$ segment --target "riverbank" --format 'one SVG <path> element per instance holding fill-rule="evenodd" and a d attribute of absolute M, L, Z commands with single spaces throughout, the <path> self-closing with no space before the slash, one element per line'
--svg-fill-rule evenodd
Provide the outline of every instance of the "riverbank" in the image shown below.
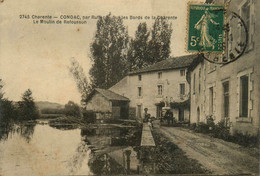
<path fill-rule="evenodd" d="M 248 174 L 250 175 L 259 173 L 259 150 L 252 148 L 244 147 L 240 145 L 229 142 L 216 138 L 211 137 L 207 135 L 199 133 L 195 133 L 187 129 L 179 127 L 160 127 L 158 129 L 163 136 L 167 137 L 168 142 L 176 144 L 180 148 L 186 153 L 187 157 L 196 160 L 199 164 L 203 166 L 213 174 L 222 175 L 235 175 Z"/>
<path fill-rule="evenodd" d="M 169 138 L 164 135 L 159 129 L 160 128 L 154 128 L 152 131 L 153 136 L 156 144 L 156 146 L 153 150 L 153 159 L 155 160 L 157 167 L 157 173 L 164 174 L 209 174 L 212 173 L 208 170 L 196 160 L 188 157 L 185 152 L 174 143 L 169 140 Z"/>

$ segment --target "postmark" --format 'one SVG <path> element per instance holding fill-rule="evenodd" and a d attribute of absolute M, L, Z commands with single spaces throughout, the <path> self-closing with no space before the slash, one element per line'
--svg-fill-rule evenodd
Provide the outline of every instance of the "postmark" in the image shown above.
<path fill-rule="evenodd" d="M 188 10 L 189 14 L 188 17 L 188 26 L 187 49 L 188 52 L 199 52 L 206 53 L 206 52 L 223 53 L 224 51 L 224 29 L 223 31 L 224 26 L 225 12 L 224 14 L 225 5 L 200 4 L 196 4 L 188 3 Z"/>

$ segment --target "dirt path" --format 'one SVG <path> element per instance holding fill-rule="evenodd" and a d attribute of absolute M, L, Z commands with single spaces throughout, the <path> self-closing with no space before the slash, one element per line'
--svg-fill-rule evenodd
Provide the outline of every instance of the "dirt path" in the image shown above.
<path fill-rule="evenodd" d="M 160 132 L 170 139 L 170 141 L 174 143 L 185 152 L 186 152 L 187 156 L 198 161 L 201 164 L 207 169 L 211 171 L 214 174 L 259 174 L 259 158 L 257 149 L 249 149 L 233 143 L 210 137 L 206 135 L 195 133 L 189 130 L 177 127 L 158 127 Z"/>

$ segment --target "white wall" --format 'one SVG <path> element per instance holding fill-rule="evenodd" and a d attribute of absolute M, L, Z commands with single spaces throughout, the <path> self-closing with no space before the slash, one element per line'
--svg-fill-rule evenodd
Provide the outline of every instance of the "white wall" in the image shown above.
<path fill-rule="evenodd" d="M 260 40 L 259 33 L 255 32 L 254 34 L 250 29 L 251 33 L 248 34 L 255 40 L 254 45 L 248 52 L 244 53 L 242 57 L 235 61 L 231 63 L 224 65 L 215 65 L 215 69 L 211 70 L 209 62 L 205 61 L 201 63 L 192 71 L 191 76 L 191 122 L 193 123 L 197 122 L 197 107 L 200 107 L 200 112 L 201 116 L 200 121 L 205 122 L 206 116 L 210 115 L 209 108 L 209 87 L 213 87 L 214 91 L 214 95 L 213 114 L 215 117 L 215 121 L 218 122 L 222 119 L 224 115 L 223 96 L 223 82 L 229 81 L 229 116 L 231 124 L 231 132 L 237 131 L 245 133 L 253 134 L 257 134 L 259 129 L 260 109 L 259 101 L 260 91 L 260 75 L 259 38 Z M 240 89 L 240 76 L 245 74 L 249 74 L 249 101 L 248 110 L 249 114 L 247 118 L 243 118 L 239 117 Z M 202 86 L 202 93 L 200 94 L 197 93 L 193 94 L 193 76 L 196 72 L 196 82 L 198 82 L 198 73 L 200 68 L 202 72 L 200 82 Z M 233 11 L 237 11 L 237 7 L 241 4 L 242 0 L 238 1 L 233 1 L 230 5 Z M 258 30 L 260 27 L 259 21 L 255 20 Z M 260 6 L 260 1 L 254 1 L 256 6 Z M 255 17 L 258 18 L 256 14 L 259 13 L 255 8 Z"/>
<path fill-rule="evenodd" d="M 100 94 L 99 93 L 95 93 L 91 99 L 91 101 L 90 99 L 86 105 L 86 109 L 88 110 L 92 110 L 96 112 L 108 112 L 112 113 L 112 103 L 109 101 L 104 97 Z"/>
<path fill-rule="evenodd" d="M 137 107 L 137 105 L 142 105 L 142 115 L 144 108 L 148 108 L 148 112 L 152 116 L 156 117 L 156 108 L 155 103 L 160 103 L 158 102 L 163 101 L 166 96 L 170 99 L 171 96 L 174 101 L 178 102 L 185 101 L 180 99 L 180 88 L 179 84 L 184 82 L 185 86 L 185 94 L 188 95 L 189 93 L 189 86 L 186 80 L 186 75 L 181 77 L 180 72 L 181 69 L 174 69 L 176 70 L 162 71 L 162 78 L 158 80 L 158 72 L 141 73 L 142 79 L 140 82 L 138 79 L 138 74 L 134 75 L 127 76 L 114 86 L 109 89 L 121 95 L 123 95 L 130 99 L 130 107 Z M 158 85 L 163 85 L 163 95 L 161 96 L 158 95 Z M 142 87 L 142 96 L 138 98 L 138 87 Z M 184 113 L 187 120 L 188 116 L 186 115 L 190 113 Z"/>

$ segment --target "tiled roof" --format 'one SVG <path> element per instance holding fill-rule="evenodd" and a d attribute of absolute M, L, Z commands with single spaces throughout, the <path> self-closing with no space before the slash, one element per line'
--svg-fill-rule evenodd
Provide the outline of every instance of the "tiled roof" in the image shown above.
<path fill-rule="evenodd" d="M 166 70 L 175 69 L 180 68 L 189 67 L 190 65 L 193 61 L 198 55 L 185 55 L 187 56 L 174 57 L 161 61 L 150 66 L 145 67 L 138 70 L 133 71 L 128 74 L 131 75 L 132 75 L 141 73 L 157 71 Z"/>
<path fill-rule="evenodd" d="M 98 92 L 101 94 L 109 100 L 120 101 L 130 101 L 129 99 L 125 97 L 113 92 L 109 90 L 97 88 L 94 90 Z"/>

